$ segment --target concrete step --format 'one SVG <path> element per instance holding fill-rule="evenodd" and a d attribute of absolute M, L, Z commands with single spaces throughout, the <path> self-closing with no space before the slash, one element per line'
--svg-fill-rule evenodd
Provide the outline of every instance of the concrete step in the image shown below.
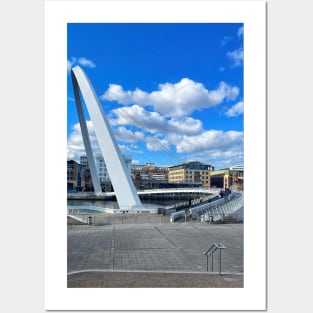
<path fill-rule="evenodd" d="M 192 272 L 173 272 L 141 271 L 101 271 L 92 270 L 88 271 L 69 273 L 67 279 L 67 287 L 70 288 L 243 288 L 244 277 L 243 274 L 223 273 L 221 274 L 208 272 L 204 273 Z"/>

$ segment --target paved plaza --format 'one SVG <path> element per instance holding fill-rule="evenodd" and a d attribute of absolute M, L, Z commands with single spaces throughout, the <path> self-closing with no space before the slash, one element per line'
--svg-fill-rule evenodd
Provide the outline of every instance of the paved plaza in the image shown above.
<path fill-rule="evenodd" d="M 186 223 L 121 224 L 97 226 L 83 225 L 68 225 L 68 287 L 243 287 L 243 224 L 211 224 L 196 222 Z M 218 275 L 219 249 L 213 254 L 213 275 L 211 271 L 211 256 L 208 260 L 204 254 L 212 244 L 222 242 L 226 249 L 221 250 L 221 276 Z"/>

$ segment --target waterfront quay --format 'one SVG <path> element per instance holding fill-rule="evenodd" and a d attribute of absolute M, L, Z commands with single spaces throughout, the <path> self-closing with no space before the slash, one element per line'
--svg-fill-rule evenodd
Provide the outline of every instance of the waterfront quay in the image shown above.
<path fill-rule="evenodd" d="M 111 224 L 98 226 L 94 225 L 68 225 L 67 238 L 67 258 L 68 288 L 105 288 L 132 287 L 136 288 L 155 287 L 223 288 L 234 288 L 243 287 L 244 278 L 243 257 L 243 224 L 211 224 L 191 221 L 186 223 L 153 223 L 131 224 Z M 213 255 L 213 269 L 212 266 L 212 258 L 204 255 L 211 245 L 222 242 L 226 249 L 217 249 Z"/>

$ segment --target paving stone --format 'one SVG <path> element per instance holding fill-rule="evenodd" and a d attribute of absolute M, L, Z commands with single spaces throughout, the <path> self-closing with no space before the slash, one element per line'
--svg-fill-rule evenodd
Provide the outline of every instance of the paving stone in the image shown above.
<path fill-rule="evenodd" d="M 187 223 L 159 224 L 121 224 L 96 226 L 76 225 L 68 225 L 68 267 L 69 281 L 73 282 L 72 273 L 76 271 L 85 271 L 100 270 L 104 271 L 119 270 L 152 271 L 199 272 L 207 275 L 207 259 L 203 254 L 214 242 L 222 242 L 226 248 L 222 250 L 222 273 L 236 274 L 234 280 L 243 276 L 243 224 L 221 224 Z M 213 259 L 213 270 L 218 272 L 219 251 L 215 251 Z M 218 280 L 217 287 L 226 285 L 233 286 L 237 283 L 231 279 L 224 281 Z M 211 270 L 211 258 L 209 258 L 209 270 Z M 99 286 L 102 284 L 97 281 L 95 285 Z M 85 277 L 95 277 L 92 275 L 88 276 L 81 274 Z M 133 286 L 137 284 L 132 281 Z M 80 279 L 80 283 L 84 282 Z"/>

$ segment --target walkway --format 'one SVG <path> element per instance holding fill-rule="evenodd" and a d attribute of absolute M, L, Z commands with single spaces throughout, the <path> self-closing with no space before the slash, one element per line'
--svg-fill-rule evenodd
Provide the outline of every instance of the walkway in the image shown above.
<path fill-rule="evenodd" d="M 82 225 L 68 226 L 68 287 L 89 287 L 93 286 L 106 287 L 110 280 L 110 287 L 150 287 L 167 286 L 171 282 L 175 285 L 170 287 L 187 287 L 186 282 L 194 287 L 203 287 L 203 280 L 206 287 L 226 287 L 243 286 L 243 224 L 217 224 L 191 223 L 160 224 L 121 224 L 101 226 L 92 226 Z M 207 260 L 203 253 L 213 242 L 222 242 L 226 247 L 222 252 L 222 276 L 218 278 L 218 251 L 214 255 L 214 275 L 207 273 Z M 186 279 L 188 275 L 192 275 L 193 279 Z M 211 264 L 209 258 L 209 270 L 211 270 Z M 114 283 L 113 276 L 117 279 Z"/>

